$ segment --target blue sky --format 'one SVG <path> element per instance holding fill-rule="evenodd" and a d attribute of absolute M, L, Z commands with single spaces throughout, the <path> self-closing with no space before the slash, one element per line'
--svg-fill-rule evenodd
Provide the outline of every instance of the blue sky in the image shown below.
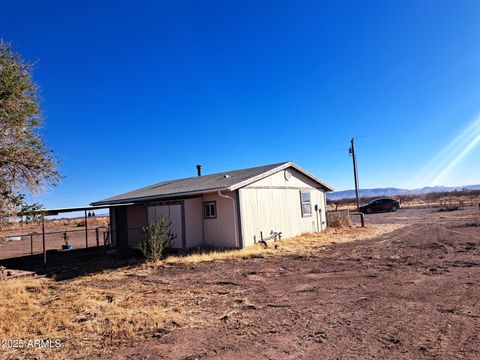
<path fill-rule="evenodd" d="M 477 141 L 480 125 L 470 126 L 480 114 L 480 1 L 128 1 L 0 1 L 0 36 L 25 58 L 36 62 L 34 78 L 40 87 L 45 117 L 44 135 L 49 147 L 56 151 L 65 177 L 57 187 L 49 190 L 39 198 L 48 207 L 82 205 L 112 195 L 163 180 L 195 175 L 195 164 L 201 163 L 206 173 L 285 161 L 294 161 L 340 190 L 353 188 L 352 165 L 347 151 L 351 137 L 356 136 L 361 187 L 419 187 L 432 184 L 455 185 L 480 183 L 480 148 Z"/>

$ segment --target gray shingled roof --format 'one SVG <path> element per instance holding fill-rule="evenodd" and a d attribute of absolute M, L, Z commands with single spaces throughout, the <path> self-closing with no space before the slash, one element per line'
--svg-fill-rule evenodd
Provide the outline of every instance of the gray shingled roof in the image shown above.
<path fill-rule="evenodd" d="M 135 190 L 92 203 L 93 206 L 130 202 L 139 202 L 149 200 L 162 199 L 172 197 L 184 196 L 221 190 L 234 190 L 246 185 L 250 182 L 256 181 L 260 177 L 266 176 L 291 166 L 311 177 L 327 190 L 331 192 L 332 188 L 311 175 L 296 165 L 290 162 L 281 163 L 224 172 L 175 180 L 165 181 Z"/>

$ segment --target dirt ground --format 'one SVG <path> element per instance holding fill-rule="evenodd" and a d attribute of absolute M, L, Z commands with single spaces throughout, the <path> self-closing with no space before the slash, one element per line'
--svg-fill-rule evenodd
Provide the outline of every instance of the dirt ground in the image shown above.
<path fill-rule="evenodd" d="M 194 322 L 172 321 L 129 341 L 121 341 L 107 348 L 94 350 L 88 355 L 76 354 L 75 358 L 134 359 L 418 359 L 480 359 L 480 218 L 477 207 L 460 211 L 440 212 L 431 209 L 417 210 L 401 210 L 396 213 L 366 215 L 367 224 L 405 224 L 403 228 L 371 239 L 314 246 L 300 255 L 272 256 L 256 256 L 245 259 L 179 264 L 165 264 L 140 272 L 131 269 L 129 275 L 109 278 L 87 277 L 82 284 L 106 293 L 121 288 L 141 288 L 144 303 L 166 308 L 176 302 L 183 305 L 178 311 L 181 316 L 195 318 Z"/>
<path fill-rule="evenodd" d="M 329 247 L 312 249 L 311 255 L 249 260 L 235 263 L 225 262 L 201 264 L 193 267 L 160 268 L 146 278 L 154 287 L 174 293 L 178 286 L 187 287 L 192 291 L 208 288 L 218 293 L 217 297 L 204 304 L 199 297 L 199 306 L 207 309 L 210 317 L 224 320 L 196 329 L 180 329 L 162 337 L 148 340 L 117 350 L 112 359 L 138 358 L 208 359 L 264 359 L 375 358 L 379 359 L 456 358 L 480 358 L 480 227 L 464 225 L 472 222 L 469 211 L 444 214 L 423 210 L 405 210 L 397 213 L 375 214 L 367 219 L 378 222 L 409 221 L 411 225 L 387 236 L 370 240 L 340 244 Z"/>

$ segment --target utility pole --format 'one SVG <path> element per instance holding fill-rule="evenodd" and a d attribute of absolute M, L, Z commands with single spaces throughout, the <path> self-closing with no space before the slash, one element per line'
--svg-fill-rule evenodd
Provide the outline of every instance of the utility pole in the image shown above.
<path fill-rule="evenodd" d="M 349 150 L 350 155 L 351 154 L 353 162 L 354 178 L 355 184 L 355 188 L 356 200 L 357 208 L 360 206 L 359 195 L 358 176 L 357 169 L 357 162 L 355 154 L 355 149 L 354 138 L 352 138 L 351 141 L 351 146 Z"/>

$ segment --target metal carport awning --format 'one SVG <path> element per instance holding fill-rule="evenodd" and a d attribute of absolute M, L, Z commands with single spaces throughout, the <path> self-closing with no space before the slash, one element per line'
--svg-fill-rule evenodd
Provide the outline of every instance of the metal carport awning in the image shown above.
<path fill-rule="evenodd" d="M 57 215 L 61 213 L 65 213 L 83 211 L 88 212 L 86 211 L 92 210 L 109 208 L 113 207 L 128 206 L 134 205 L 134 203 L 121 203 L 123 204 L 106 205 L 92 206 L 70 207 L 62 208 L 42 209 L 36 210 L 35 213 L 38 214 L 46 216 L 50 216 Z"/>

